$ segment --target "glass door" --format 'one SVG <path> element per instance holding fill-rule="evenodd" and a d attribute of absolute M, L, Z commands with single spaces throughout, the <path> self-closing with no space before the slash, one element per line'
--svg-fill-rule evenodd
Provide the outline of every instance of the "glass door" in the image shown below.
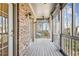
<path fill-rule="evenodd" d="M 52 30 L 53 28 L 53 42 L 55 42 L 57 47 L 60 48 L 59 43 L 60 45 L 60 12 L 59 8 L 56 8 L 55 13 L 53 15 L 53 22 L 52 20 L 53 25 Z"/>

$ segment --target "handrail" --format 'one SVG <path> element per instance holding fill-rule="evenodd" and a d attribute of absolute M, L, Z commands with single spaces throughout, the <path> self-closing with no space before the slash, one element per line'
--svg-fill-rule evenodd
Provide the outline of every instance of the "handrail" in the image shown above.
<path fill-rule="evenodd" d="M 69 38 L 73 40 L 79 40 L 79 37 L 75 36 L 65 35 L 66 34 L 62 34 L 59 36 Z"/>

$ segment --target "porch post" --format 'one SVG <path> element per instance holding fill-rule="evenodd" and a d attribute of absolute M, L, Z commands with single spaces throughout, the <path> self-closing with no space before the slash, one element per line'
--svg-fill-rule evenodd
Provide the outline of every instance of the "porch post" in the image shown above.
<path fill-rule="evenodd" d="M 8 10 L 9 8 L 8 13 L 8 17 L 9 23 L 9 27 L 8 32 L 9 30 L 8 36 L 9 34 L 8 43 L 8 54 L 9 56 L 13 56 L 13 5 L 11 4 L 9 4 Z"/>

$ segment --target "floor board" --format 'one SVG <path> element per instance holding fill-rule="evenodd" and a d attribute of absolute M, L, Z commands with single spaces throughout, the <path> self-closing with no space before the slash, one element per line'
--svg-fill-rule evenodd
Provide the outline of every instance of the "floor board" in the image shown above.
<path fill-rule="evenodd" d="M 33 43 L 31 44 L 25 53 L 24 56 L 62 56 L 62 55 L 54 44 L 56 43 L 53 43 L 46 39 L 38 39 Z"/>

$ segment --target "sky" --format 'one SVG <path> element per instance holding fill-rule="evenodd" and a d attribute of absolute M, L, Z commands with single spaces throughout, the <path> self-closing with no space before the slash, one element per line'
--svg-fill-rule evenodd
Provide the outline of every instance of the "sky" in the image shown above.
<path fill-rule="evenodd" d="M 64 10 L 63 15 L 64 13 L 65 24 L 65 28 L 67 28 L 67 22 L 69 27 L 71 26 L 72 16 L 72 4 L 70 3 L 66 5 L 67 6 L 67 10 L 66 11 L 66 7 L 62 10 Z M 75 8 L 74 7 L 75 13 L 74 12 L 75 19 L 73 20 L 76 20 L 76 26 L 79 26 L 79 3 L 74 4 Z M 67 13 L 66 14 L 66 12 L 67 12 Z"/>
<path fill-rule="evenodd" d="M 76 6 L 75 8 L 76 18 L 76 26 L 79 26 L 79 3 L 76 3 L 75 7 Z"/>

